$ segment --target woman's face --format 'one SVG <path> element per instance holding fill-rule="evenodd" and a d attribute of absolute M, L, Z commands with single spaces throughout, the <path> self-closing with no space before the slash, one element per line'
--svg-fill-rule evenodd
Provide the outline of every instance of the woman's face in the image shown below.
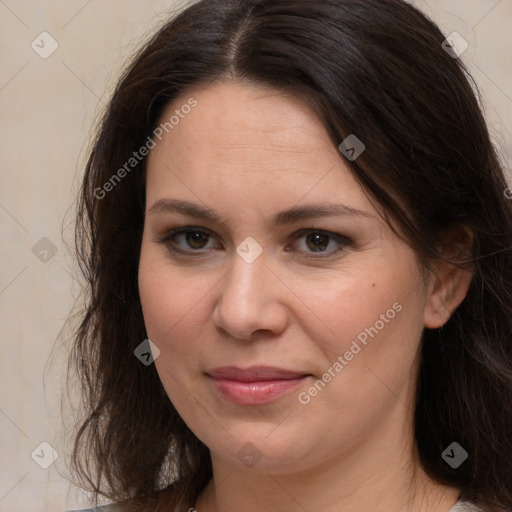
<path fill-rule="evenodd" d="M 311 109 L 303 103 L 273 90 L 224 81 L 179 98 L 163 112 L 162 123 L 178 115 L 148 156 L 147 205 L 139 272 L 139 289 L 148 336 L 161 352 L 154 363 L 169 398 L 190 429 L 222 460 L 241 469 L 271 469 L 275 473 L 309 468 L 366 447 L 367 457 L 386 440 L 401 439 L 410 429 L 417 375 L 417 356 L 423 327 L 433 321 L 428 309 L 429 285 L 422 279 L 415 253 L 392 232 L 351 174 L 344 159 Z M 230 380 L 211 377 L 217 367 L 269 366 L 289 370 L 296 374 L 229 374 Z M 189 231 L 164 240 L 173 229 L 188 227 Z M 196 212 L 174 207 L 180 202 L 193 203 Z M 198 212 L 206 209 L 218 218 L 200 216 Z M 331 207 L 329 216 L 316 211 Z M 191 109 L 182 107 L 194 101 L 198 103 Z"/>

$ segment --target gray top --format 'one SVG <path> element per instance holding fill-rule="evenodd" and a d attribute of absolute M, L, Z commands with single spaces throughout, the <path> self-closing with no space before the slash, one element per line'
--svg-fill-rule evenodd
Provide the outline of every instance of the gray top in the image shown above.
<path fill-rule="evenodd" d="M 473 504 L 469 502 L 458 501 L 450 511 L 451 512 L 483 512 L 480 508 Z"/>
<path fill-rule="evenodd" d="M 117 512 L 116 509 L 116 504 L 111 504 L 109 505 L 104 505 L 97 508 L 90 508 L 84 509 L 70 510 L 64 512 Z"/>
<path fill-rule="evenodd" d="M 452 508 L 449 512 L 483 512 L 480 508 L 473 504 L 468 502 L 458 501 Z M 68 512 L 116 512 L 116 504 L 102 506 L 94 509 L 83 509 L 75 511 L 65 511 Z M 179 512 L 176 509 L 175 512 Z"/>

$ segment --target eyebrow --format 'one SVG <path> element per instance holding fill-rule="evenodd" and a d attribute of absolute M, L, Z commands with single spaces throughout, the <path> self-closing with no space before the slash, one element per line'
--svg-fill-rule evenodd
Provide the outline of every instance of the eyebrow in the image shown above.
<path fill-rule="evenodd" d="M 324 202 L 313 204 L 307 204 L 276 213 L 272 217 L 271 222 L 276 226 L 281 226 L 291 224 L 303 220 L 314 218 L 337 216 L 364 217 L 373 217 L 371 213 L 355 209 L 343 204 Z M 147 215 L 153 215 L 159 213 L 176 213 L 200 219 L 203 219 L 224 224 L 231 228 L 230 223 L 221 218 L 217 213 L 209 208 L 193 202 L 174 199 L 165 198 L 156 201 L 148 210 Z"/>

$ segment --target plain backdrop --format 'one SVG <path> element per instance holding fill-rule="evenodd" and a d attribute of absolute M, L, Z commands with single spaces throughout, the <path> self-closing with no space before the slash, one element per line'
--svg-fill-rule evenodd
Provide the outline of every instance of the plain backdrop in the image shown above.
<path fill-rule="evenodd" d="M 95 124 L 107 102 L 120 71 L 131 54 L 171 15 L 192 2 L 158 0 L 0 0 L 0 148 L 0 228 L 1 236 L 0 299 L 0 512 L 56 512 L 87 506 L 86 496 L 67 481 L 70 449 L 68 428 L 72 425 L 72 414 L 61 407 L 65 378 L 68 338 L 59 334 L 79 292 L 79 283 L 71 278 L 76 272 L 72 249 L 74 203 Z M 481 89 L 485 111 L 495 141 L 509 170 L 512 158 L 512 0 L 417 0 L 416 4 L 435 20 L 446 35 L 456 31 L 469 43 L 468 49 L 461 56 Z"/>

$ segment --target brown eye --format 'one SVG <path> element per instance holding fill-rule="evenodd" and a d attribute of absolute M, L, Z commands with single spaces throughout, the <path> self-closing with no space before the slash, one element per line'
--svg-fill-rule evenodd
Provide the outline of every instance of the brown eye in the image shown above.
<path fill-rule="evenodd" d="M 208 241 L 209 235 L 208 233 L 197 231 L 188 231 L 184 233 L 186 242 L 191 248 L 200 249 L 204 248 L 204 244 Z"/>
<path fill-rule="evenodd" d="M 309 248 L 316 252 L 325 250 L 329 244 L 329 236 L 322 233 L 317 233 L 313 234 L 306 235 L 307 244 Z"/>
<path fill-rule="evenodd" d="M 197 252 L 199 255 L 199 250 L 207 248 L 207 244 L 210 239 L 210 233 L 203 229 L 196 229 L 192 227 L 187 227 L 185 228 L 178 228 L 171 231 L 164 237 L 159 239 L 160 242 L 165 244 L 170 251 L 184 254 Z"/>
<path fill-rule="evenodd" d="M 319 258 L 332 256 L 338 253 L 351 243 L 351 242 L 348 238 L 338 234 L 324 231 L 309 229 L 303 229 L 296 233 L 293 238 L 298 241 L 302 240 L 306 241 L 302 245 L 298 252 L 304 253 L 305 256 L 311 258 Z M 296 244 L 300 246 L 302 244 Z"/>
<path fill-rule="evenodd" d="M 298 252 L 309 258 L 319 258 L 332 256 L 338 253 L 351 243 L 348 238 L 338 234 L 329 232 L 311 229 L 303 229 L 291 236 L 296 241 L 296 245 L 303 245 L 297 250 L 292 248 L 291 252 Z M 171 252 L 193 256 L 197 256 L 205 254 L 201 250 L 205 249 L 207 250 L 213 248 L 207 246 L 212 234 L 208 230 L 191 227 L 183 227 L 174 229 L 163 238 L 159 238 L 159 242 L 164 243 Z M 285 251 L 291 251 L 287 247 Z M 301 239 L 301 244 L 297 243 Z"/>

